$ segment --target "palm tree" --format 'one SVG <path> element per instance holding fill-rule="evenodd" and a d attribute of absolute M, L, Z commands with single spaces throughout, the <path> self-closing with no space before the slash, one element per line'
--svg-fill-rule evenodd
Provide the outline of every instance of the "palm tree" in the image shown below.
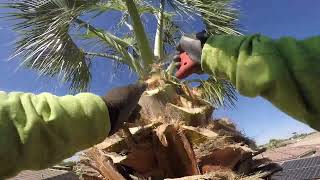
<path fill-rule="evenodd" d="M 200 79 L 193 79 L 186 81 L 179 81 L 173 75 L 176 63 L 170 63 L 170 53 L 174 48 L 176 41 L 183 33 L 183 26 L 177 25 L 177 16 L 190 19 L 202 16 L 208 32 L 214 35 L 226 33 L 239 35 L 235 25 L 237 18 L 236 10 L 230 7 L 230 0 L 218 0 L 212 1 L 198 0 L 194 1 L 188 0 L 165 0 L 153 1 L 129 0 L 34 0 L 29 1 L 15 0 L 2 5 L 14 10 L 6 17 L 16 21 L 14 28 L 19 34 L 20 39 L 16 42 L 16 50 L 13 57 L 21 56 L 21 66 L 35 70 L 42 76 L 58 77 L 63 83 L 69 83 L 71 92 L 88 91 L 91 78 L 90 65 L 98 58 L 112 60 L 117 64 L 125 64 L 134 72 L 140 80 L 156 85 L 161 81 L 165 86 L 157 87 L 166 90 L 168 85 L 175 89 L 180 89 L 190 94 L 190 84 L 195 82 L 200 84 L 194 92 L 202 93 L 191 93 L 191 97 L 200 99 L 208 103 L 214 108 L 221 106 L 233 106 L 236 99 L 234 88 L 226 81 L 212 77 L 206 80 Z M 107 14 L 115 11 L 119 13 L 119 22 L 114 32 L 98 28 L 89 22 L 101 14 Z M 174 97 L 172 92 L 168 91 L 160 97 L 153 94 L 157 99 L 148 97 L 142 102 L 148 111 L 152 110 L 154 117 L 163 114 L 165 100 L 169 102 L 173 100 L 163 97 Z M 150 19 L 158 21 L 153 33 L 147 33 L 142 23 L 144 19 Z M 95 51 L 82 45 L 87 43 L 95 44 Z M 153 51 L 149 42 L 154 42 Z M 152 100 L 152 104 L 147 102 Z M 149 82 L 156 81 L 156 83 Z"/>
<path fill-rule="evenodd" d="M 235 29 L 236 11 L 230 7 L 230 0 L 203 1 L 173 0 L 159 0 L 160 7 L 153 1 L 132 0 L 128 1 L 120 0 L 33 0 L 29 1 L 15 0 L 2 5 L 8 8 L 15 9 L 7 17 L 16 21 L 14 28 L 19 34 L 20 39 L 16 42 L 16 50 L 13 57 L 20 56 L 22 60 L 20 65 L 38 71 L 40 75 L 46 76 L 57 77 L 63 82 L 69 82 L 71 91 L 74 92 L 87 91 L 91 80 L 90 65 L 96 58 L 102 58 L 111 59 L 118 63 L 125 64 L 138 75 L 139 79 L 146 80 L 154 71 L 155 64 L 159 65 L 162 71 L 166 70 L 163 65 L 167 63 L 164 61 L 169 59 L 167 49 L 174 46 L 176 39 L 183 33 L 182 28 L 176 25 L 175 18 L 178 15 L 192 18 L 198 15 L 205 14 L 203 19 L 208 31 L 212 34 L 219 34 L 223 33 L 236 34 L 240 34 Z M 123 29 L 121 35 L 116 35 L 103 29 L 97 28 L 83 19 L 92 19 L 104 13 L 107 14 L 112 11 L 117 11 L 121 13 L 120 21 L 118 27 Z M 151 35 L 147 34 L 141 20 L 142 16 L 150 19 L 155 17 L 158 22 L 155 32 Z M 92 42 L 94 39 L 99 45 L 99 51 L 93 52 L 89 51 L 78 43 L 76 43 L 79 39 Z M 226 87 L 226 93 L 218 95 L 221 97 L 228 94 L 232 89 Z M 149 39 L 153 39 L 154 45 L 153 54 Z M 122 28 L 125 25 L 126 29 Z"/>
<path fill-rule="evenodd" d="M 237 96 L 233 87 L 227 81 L 213 77 L 206 79 L 191 78 L 191 80 L 182 81 L 175 78 L 173 74 L 176 64 L 168 61 L 177 39 L 183 34 L 183 26 L 178 26 L 177 17 L 183 17 L 187 19 L 197 18 L 202 20 L 208 32 L 213 35 L 220 34 L 228 34 L 241 35 L 236 29 L 237 10 L 232 8 L 230 0 L 162 0 L 156 1 L 136 0 L 14 0 L 1 5 L 14 10 L 6 16 L 16 22 L 14 28 L 19 34 L 20 39 L 17 41 L 14 56 L 21 56 L 21 66 L 38 71 L 40 75 L 45 76 L 58 77 L 63 83 L 70 83 L 70 91 L 75 92 L 88 91 L 91 78 L 90 65 L 96 58 L 104 58 L 113 61 L 118 64 L 124 64 L 134 72 L 140 80 L 148 82 L 148 91 L 144 94 L 139 103 L 142 108 L 139 112 L 140 116 L 138 124 L 130 125 L 136 128 L 141 125 L 149 126 L 152 131 L 157 131 L 157 135 L 178 132 L 171 123 L 196 127 L 209 125 L 213 110 L 224 105 L 232 107 Z M 113 174 L 107 169 L 112 166 L 99 158 L 103 152 L 92 149 L 87 155 L 92 158 L 89 164 L 106 178 L 117 179 L 122 175 L 111 170 Z M 115 13 L 120 14 L 116 30 L 113 32 L 98 28 L 89 22 L 102 14 Z M 145 151 L 145 147 L 137 146 L 137 136 L 131 134 L 132 129 L 125 129 L 127 137 L 118 142 L 126 141 L 128 146 Z M 237 142 L 236 137 L 251 147 L 253 143 L 242 136 L 231 127 L 228 131 L 230 136 L 235 137 L 232 142 Z M 147 33 L 143 24 L 144 19 L 153 19 L 157 22 L 153 33 Z M 203 141 L 199 144 L 194 144 L 192 138 L 185 142 L 176 138 L 176 143 L 183 142 L 183 147 L 197 146 L 201 147 L 201 143 L 208 143 Z M 201 172 L 195 168 L 191 172 L 188 165 L 179 175 L 192 175 Z M 98 50 L 92 51 L 82 44 L 94 42 Z M 188 162 L 196 166 L 197 162 L 188 154 Z M 231 145 L 222 134 L 221 139 L 230 149 Z M 185 133 L 196 131 L 177 126 Z M 167 177 L 166 174 L 151 174 L 162 178 Z M 164 123 L 169 125 L 165 125 L 163 132 L 159 132 Z M 170 172 L 173 177 L 179 176 L 174 172 Z M 197 87 L 191 86 L 192 83 L 198 83 Z M 151 42 L 155 43 L 152 49 Z M 182 139 L 186 136 L 179 135 Z M 158 145 L 162 143 L 157 141 Z"/>

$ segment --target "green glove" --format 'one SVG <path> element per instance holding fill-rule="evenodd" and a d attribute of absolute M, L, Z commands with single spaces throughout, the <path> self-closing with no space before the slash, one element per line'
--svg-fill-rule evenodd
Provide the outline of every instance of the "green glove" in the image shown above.
<path fill-rule="evenodd" d="M 127 122 L 133 111 L 137 108 L 139 99 L 147 87 L 147 85 L 142 83 L 138 83 L 136 84 L 132 84 L 127 86 L 116 88 L 113 89 L 106 94 L 106 96 L 102 97 L 106 104 L 108 108 L 111 125 L 111 130 L 109 134 L 110 135 L 114 134 L 116 132 L 123 126 L 124 122 Z"/>

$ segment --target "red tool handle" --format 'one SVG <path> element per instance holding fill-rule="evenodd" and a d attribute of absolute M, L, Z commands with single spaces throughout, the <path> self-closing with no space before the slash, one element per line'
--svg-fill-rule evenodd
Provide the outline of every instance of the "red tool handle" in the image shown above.
<path fill-rule="evenodd" d="M 196 63 L 197 62 L 195 62 L 190 58 L 186 52 L 184 52 L 180 54 L 180 60 L 181 58 L 180 67 L 176 73 L 176 77 L 180 79 L 182 79 L 193 73 L 194 73 L 194 67 Z"/>

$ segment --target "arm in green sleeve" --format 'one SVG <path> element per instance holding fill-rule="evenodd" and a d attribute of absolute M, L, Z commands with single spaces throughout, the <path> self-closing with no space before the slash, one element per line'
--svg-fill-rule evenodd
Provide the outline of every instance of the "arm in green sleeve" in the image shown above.
<path fill-rule="evenodd" d="M 11 176 L 17 173 L 21 170 L 28 169 L 36 170 L 46 168 L 55 164 L 71 156 L 75 153 L 90 147 L 104 140 L 110 129 L 110 125 L 107 107 L 102 99 L 95 95 L 88 93 L 84 93 L 73 96 L 67 96 L 59 97 L 46 93 L 38 95 L 23 93 L 8 93 L 0 92 L 0 178 Z"/>
<path fill-rule="evenodd" d="M 300 41 L 287 37 L 276 40 L 272 40 L 264 36 L 258 35 L 237 37 L 228 36 L 216 36 L 209 39 L 204 47 L 202 55 L 202 67 L 204 71 L 215 76 L 229 79 L 242 95 L 250 97 L 262 96 L 268 100 L 281 110 L 285 112 L 292 117 L 310 125 L 314 129 L 320 130 L 320 37 L 316 37 Z"/>

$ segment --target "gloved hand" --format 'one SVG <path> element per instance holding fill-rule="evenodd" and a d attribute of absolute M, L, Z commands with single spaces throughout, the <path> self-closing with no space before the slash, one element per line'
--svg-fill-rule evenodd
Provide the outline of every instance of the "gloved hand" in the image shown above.
<path fill-rule="evenodd" d="M 124 122 L 127 122 L 133 111 L 137 108 L 139 99 L 147 87 L 147 85 L 142 83 L 138 83 L 136 84 L 132 84 L 127 86 L 116 88 L 113 89 L 106 94 L 107 95 L 101 98 L 105 101 L 105 102 L 108 108 L 111 125 L 111 130 L 109 134 L 110 135 L 114 134 L 116 132 L 123 126 Z"/>
<path fill-rule="evenodd" d="M 174 57 L 174 61 L 179 62 L 181 63 L 178 67 L 178 71 L 176 73 L 176 77 L 180 79 L 181 79 L 185 78 L 194 73 L 202 73 L 201 64 L 201 59 L 202 49 L 208 38 L 206 31 L 202 31 L 202 32 L 196 34 L 196 37 L 192 38 L 187 37 L 183 36 L 177 46 L 177 53 Z"/>

